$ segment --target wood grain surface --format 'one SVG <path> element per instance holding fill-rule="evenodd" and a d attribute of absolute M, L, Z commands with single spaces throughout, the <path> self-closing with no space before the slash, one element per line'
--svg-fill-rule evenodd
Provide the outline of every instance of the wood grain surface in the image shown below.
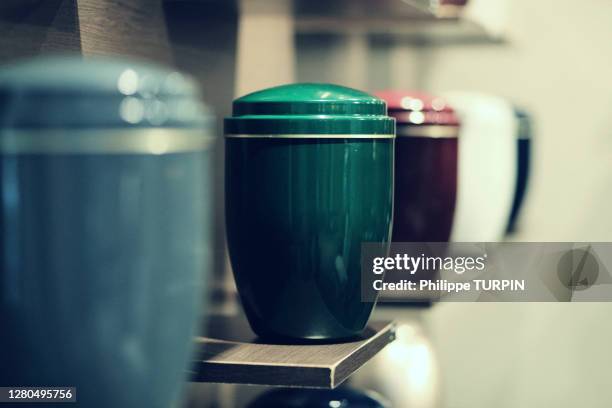
<path fill-rule="evenodd" d="M 20 2 L 14 1 L 6 3 L 0 2 L 0 62 L 4 63 L 14 59 L 18 59 L 49 52 L 80 52 L 81 47 L 80 40 L 80 32 L 76 6 L 76 0 L 25 0 Z"/>
<path fill-rule="evenodd" d="M 340 384 L 394 339 L 394 324 L 389 322 L 372 322 L 360 337 L 345 342 L 328 344 L 323 343 L 311 344 L 275 344 L 258 339 L 251 331 L 243 318 L 234 318 L 216 317 L 210 321 L 210 336 L 197 338 L 198 352 L 192 374 L 192 381 L 305 387 L 334 388 Z"/>
<path fill-rule="evenodd" d="M 168 64 L 172 63 L 171 53 L 167 35 L 162 4 L 162 0 L 78 0 L 78 13 L 81 35 L 81 43 L 83 55 L 113 55 L 137 57 Z"/>

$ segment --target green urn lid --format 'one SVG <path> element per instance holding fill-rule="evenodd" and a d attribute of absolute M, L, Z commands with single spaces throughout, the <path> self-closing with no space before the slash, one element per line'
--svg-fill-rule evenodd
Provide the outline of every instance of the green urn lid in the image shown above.
<path fill-rule="evenodd" d="M 349 88 L 330 84 L 303 83 L 279 86 L 252 93 L 235 100 L 233 104 L 233 115 L 225 120 L 225 132 L 228 137 L 265 137 L 324 137 L 328 135 L 332 137 L 395 137 L 395 120 L 387 115 L 386 102 L 364 92 Z"/>

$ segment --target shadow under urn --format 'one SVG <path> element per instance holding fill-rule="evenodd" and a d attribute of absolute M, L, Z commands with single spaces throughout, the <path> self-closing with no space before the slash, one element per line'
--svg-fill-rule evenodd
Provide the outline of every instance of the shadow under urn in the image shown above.
<path fill-rule="evenodd" d="M 396 119 L 397 132 L 395 156 L 395 191 L 393 233 L 393 242 L 447 242 L 450 238 L 455 207 L 457 186 L 457 167 L 459 120 L 452 109 L 444 99 L 422 93 L 402 91 L 382 91 L 375 94 L 387 102 L 389 115 Z"/>
<path fill-rule="evenodd" d="M 97 407 L 167 407 L 176 399 L 183 381 L 199 316 L 203 274 L 210 262 L 208 233 L 211 216 L 210 146 L 212 121 L 201 104 L 194 84 L 179 73 L 130 61 L 55 56 L 16 64 L 0 71 L 0 158 L 2 233 L 0 237 L 0 383 L 4 386 L 75 386 L 78 406 Z"/>
<path fill-rule="evenodd" d="M 226 145 L 226 219 L 229 254 L 241 301 L 252 329 L 263 338 L 289 340 L 339 340 L 361 334 L 369 318 L 375 302 L 361 302 L 361 242 L 375 242 L 385 246 L 390 242 L 393 197 L 394 120 L 387 115 L 384 101 L 357 90 L 328 84 L 295 84 L 266 89 L 234 100 L 233 116 L 225 121 Z"/>

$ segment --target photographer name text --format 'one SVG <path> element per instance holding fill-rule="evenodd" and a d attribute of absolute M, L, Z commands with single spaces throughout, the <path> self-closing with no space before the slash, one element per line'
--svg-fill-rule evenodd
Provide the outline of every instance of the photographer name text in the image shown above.
<path fill-rule="evenodd" d="M 480 291 L 525 291 L 525 280 L 518 280 L 496 279 L 487 280 L 483 279 L 476 279 L 469 282 L 452 282 L 445 280 L 433 280 L 423 279 L 416 281 L 402 280 L 398 282 L 384 282 L 381 278 L 373 281 L 373 288 L 378 291 L 431 291 L 453 293 L 475 290 Z"/>

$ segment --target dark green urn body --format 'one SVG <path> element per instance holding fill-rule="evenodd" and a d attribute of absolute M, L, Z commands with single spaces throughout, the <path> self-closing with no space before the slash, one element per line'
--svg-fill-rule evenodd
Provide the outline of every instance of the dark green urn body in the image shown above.
<path fill-rule="evenodd" d="M 389 243 L 390 239 L 393 197 L 394 121 L 387 116 L 384 102 L 359 91 L 330 85 L 303 84 L 278 87 L 248 95 L 234 102 L 234 117 L 226 119 L 226 215 L 228 244 L 233 271 L 244 309 L 254 331 L 262 337 L 295 340 L 329 340 L 347 338 L 357 335 L 363 330 L 374 306 L 373 302 L 361 302 L 361 242 Z"/>

